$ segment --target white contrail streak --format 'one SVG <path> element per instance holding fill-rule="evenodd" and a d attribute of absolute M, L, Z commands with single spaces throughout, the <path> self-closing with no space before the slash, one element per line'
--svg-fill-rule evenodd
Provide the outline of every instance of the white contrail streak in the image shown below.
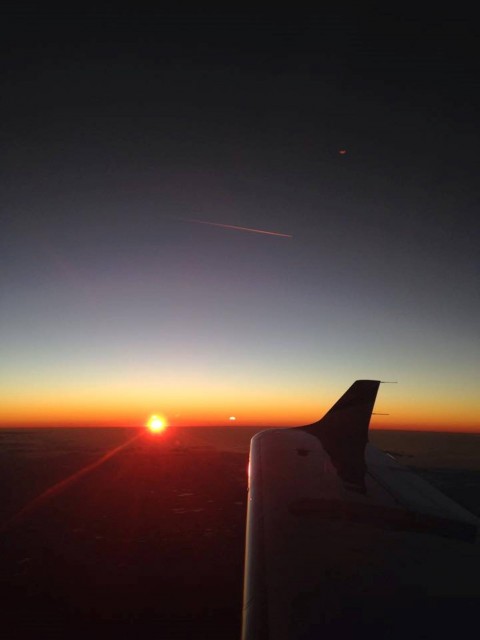
<path fill-rule="evenodd" d="M 200 224 L 212 226 L 240 231 L 244 231 L 253 233 L 262 234 L 280 237 L 289 238 L 294 237 L 290 234 L 287 234 L 271 231 L 257 229 L 244 227 L 240 226 L 218 223 L 207 221 L 192 219 L 184 219 L 185 221 Z"/>

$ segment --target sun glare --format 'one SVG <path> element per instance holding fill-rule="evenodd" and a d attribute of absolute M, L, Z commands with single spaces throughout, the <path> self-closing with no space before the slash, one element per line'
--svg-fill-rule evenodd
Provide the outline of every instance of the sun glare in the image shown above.
<path fill-rule="evenodd" d="M 149 419 L 147 423 L 147 428 L 153 433 L 158 433 L 164 431 L 166 428 L 166 424 L 163 418 L 156 415 L 152 415 Z"/>

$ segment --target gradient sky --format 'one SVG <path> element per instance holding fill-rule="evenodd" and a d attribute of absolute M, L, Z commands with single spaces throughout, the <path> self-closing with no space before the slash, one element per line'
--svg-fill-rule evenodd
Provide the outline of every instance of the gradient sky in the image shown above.
<path fill-rule="evenodd" d="M 29 9 L 3 9 L 1 114 L 0 426 L 140 425 L 153 413 L 165 416 L 170 424 L 226 424 L 233 414 L 238 425 L 302 424 L 318 418 L 357 377 L 399 381 L 381 388 L 375 410 L 391 414 L 372 418 L 372 428 L 480 430 L 480 267 L 478 206 L 479 82 L 480 60 L 474 14 L 370 9 L 363 5 L 357 9 L 328 9 L 302 14 L 199 11 L 37 13 Z M 199 224 L 195 220 L 272 231 L 292 238 Z"/>

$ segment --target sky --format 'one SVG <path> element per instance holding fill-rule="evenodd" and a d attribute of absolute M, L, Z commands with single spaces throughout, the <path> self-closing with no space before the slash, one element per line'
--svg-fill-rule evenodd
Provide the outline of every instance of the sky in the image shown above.
<path fill-rule="evenodd" d="M 186 10 L 41 11 L 19 3 L 2 8 L 0 268 L 0 426 L 137 426 L 156 413 L 172 425 L 221 425 L 236 417 L 235 425 L 295 425 L 317 420 L 356 378 L 399 381 L 380 388 L 376 408 L 370 427 L 480 431 L 480 269 L 478 205 L 479 79 L 478 27 L 473 15 L 451 5 L 450 12 L 368 5 L 293 12 Z"/>

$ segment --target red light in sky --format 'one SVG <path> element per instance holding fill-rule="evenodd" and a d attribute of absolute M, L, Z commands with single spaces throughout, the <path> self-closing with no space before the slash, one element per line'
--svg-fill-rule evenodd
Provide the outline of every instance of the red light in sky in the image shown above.
<path fill-rule="evenodd" d="M 340 149 L 339 152 L 340 155 L 346 155 L 347 152 L 346 149 Z"/>

